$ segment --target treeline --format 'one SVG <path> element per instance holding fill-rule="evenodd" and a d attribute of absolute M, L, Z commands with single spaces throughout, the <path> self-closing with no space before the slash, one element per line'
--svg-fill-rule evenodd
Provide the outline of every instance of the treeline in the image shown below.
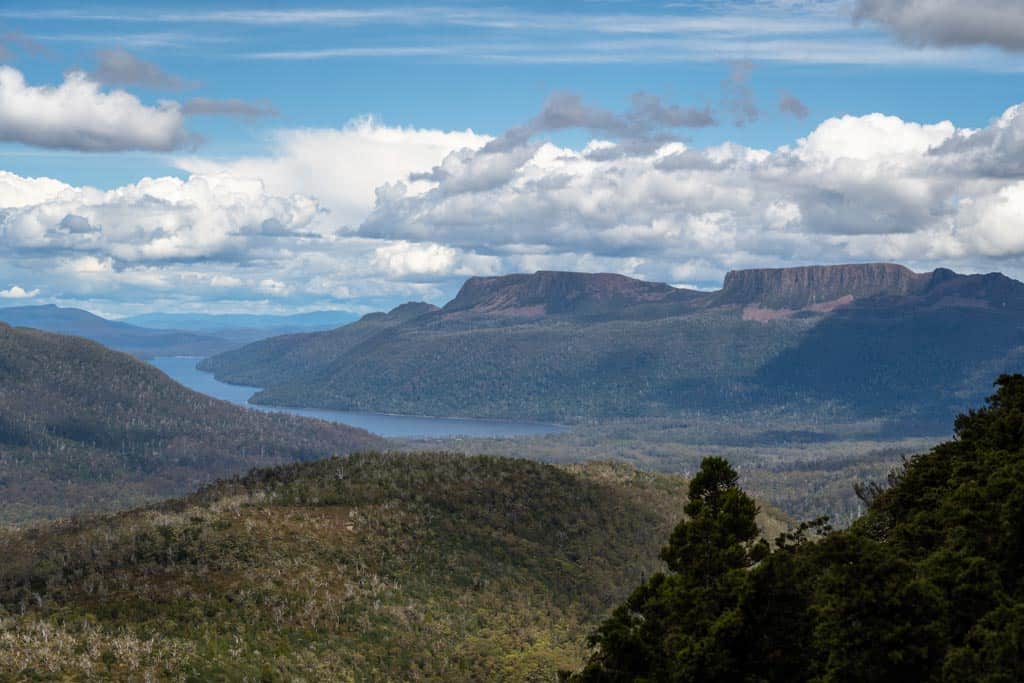
<path fill-rule="evenodd" d="M 690 485 L 687 518 L 676 527 L 661 555 L 668 569 L 643 582 L 593 635 L 594 652 L 586 668 L 571 677 L 576 681 L 1024 681 L 1024 375 L 1003 375 L 984 408 L 961 415 L 955 422 L 955 439 L 908 460 L 886 483 L 860 486 L 857 491 L 869 506 L 866 514 L 845 530 L 834 532 L 824 519 L 806 523 L 777 539 L 773 551 L 757 536 L 753 521 L 756 505 L 738 486 L 736 473 L 723 459 L 708 458 Z"/>

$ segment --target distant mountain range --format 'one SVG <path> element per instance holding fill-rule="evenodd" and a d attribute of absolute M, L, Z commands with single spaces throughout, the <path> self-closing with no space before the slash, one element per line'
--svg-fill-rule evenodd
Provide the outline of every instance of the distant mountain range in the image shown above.
<path fill-rule="evenodd" d="M 208 358 L 201 366 L 225 381 L 265 388 L 254 399 L 257 403 L 390 412 L 573 421 L 593 418 L 661 416 L 696 410 L 731 411 L 771 404 L 829 408 L 862 416 L 897 415 L 945 426 L 954 412 L 977 401 L 985 383 L 1000 372 L 1024 369 L 1024 284 L 1000 274 L 960 275 L 944 268 L 920 274 L 893 263 L 734 271 L 728 274 L 720 291 L 702 292 L 610 274 L 547 272 L 469 279 L 455 298 L 442 308 L 414 302 L 331 331 L 271 338 Z"/>
<path fill-rule="evenodd" d="M 0 324 L 0 523 L 61 516 L 74 512 L 104 510 L 185 493 L 216 478 L 243 473 L 255 466 L 310 459 L 381 447 L 385 441 L 367 432 L 333 423 L 246 409 L 186 389 L 150 365 L 86 339 Z"/>
<path fill-rule="evenodd" d="M 121 322 L 153 329 L 186 330 L 214 335 L 233 340 L 240 339 L 245 341 L 285 334 L 332 329 L 356 321 L 360 315 L 346 311 L 314 311 L 305 313 L 286 315 L 235 314 L 161 313 L 144 314 L 123 318 Z"/>
<path fill-rule="evenodd" d="M 85 337 L 114 349 L 124 351 L 143 358 L 166 355 L 206 355 L 223 351 L 236 345 L 224 339 L 208 334 L 202 334 L 181 330 L 149 329 L 118 321 L 109 320 L 81 309 L 60 307 L 52 305 L 19 306 L 0 308 L 0 321 L 16 327 L 29 327 L 57 333 Z"/>
<path fill-rule="evenodd" d="M 142 358 L 183 355 L 206 356 L 264 338 L 290 333 L 331 329 L 353 321 L 357 315 L 342 311 L 319 311 L 286 316 L 235 314 L 216 315 L 152 313 L 119 320 L 110 320 L 81 309 L 51 305 L 0 307 L 0 321 L 14 326 L 29 327 L 88 338 L 114 349 L 124 351 Z"/>

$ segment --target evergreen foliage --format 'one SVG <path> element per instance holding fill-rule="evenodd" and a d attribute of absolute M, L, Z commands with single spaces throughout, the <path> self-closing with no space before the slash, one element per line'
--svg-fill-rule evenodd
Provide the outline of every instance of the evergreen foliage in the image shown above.
<path fill-rule="evenodd" d="M 867 513 L 847 530 L 834 532 L 820 519 L 777 538 L 775 551 L 763 557 L 749 532 L 754 506 L 737 487 L 735 473 L 720 459 L 706 459 L 692 486 L 687 519 L 678 525 L 663 553 L 670 572 L 651 576 L 595 633 L 592 660 L 574 679 L 581 681 L 1017 681 L 1024 671 L 1024 375 L 1002 375 L 985 407 L 958 417 L 954 439 L 908 461 L 890 477 L 889 486 L 862 486 L 859 493 L 870 503 Z"/>

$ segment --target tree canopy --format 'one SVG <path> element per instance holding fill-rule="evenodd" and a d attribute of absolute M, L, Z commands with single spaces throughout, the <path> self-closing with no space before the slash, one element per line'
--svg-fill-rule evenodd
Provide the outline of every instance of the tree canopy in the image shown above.
<path fill-rule="evenodd" d="M 910 459 L 883 484 L 858 488 L 868 505 L 866 513 L 846 530 L 833 532 L 824 520 L 815 520 L 779 537 L 771 554 L 756 537 L 754 502 L 738 487 L 735 471 L 721 458 L 707 458 L 691 484 L 685 519 L 675 528 L 662 554 L 668 570 L 648 578 L 593 634 L 594 652 L 586 668 L 572 677 L 580 681 L 867 681 L 890 680 L 943 681 L 1017 681 L 1024 676 L 1024 375 L 1002 375 L 985 406 L 956 418 L 954 439 Z"/>

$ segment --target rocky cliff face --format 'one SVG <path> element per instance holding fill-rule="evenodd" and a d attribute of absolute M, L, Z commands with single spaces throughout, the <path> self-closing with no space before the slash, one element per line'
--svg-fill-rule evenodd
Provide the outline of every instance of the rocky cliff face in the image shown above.
<path fill-rule="evenodd" d="M 364 315 L 357 323 L 367 324 L 371 323 L 400 324 L 439 310 L 437 306 L 424 302 L 407 302 L 396 307 L 387 312 L 375 312 Z M 345 325 L 328 332 L 342 333 L 347 328 L 351 329 L 351 325 Z"/>
<path fill-rule="evenodd" d="M 694 308 L 736 305 L 746 306 L 772 316 L 774 311 L 794 311 L 810 309 L 822 312 L 857 301 L 881 296 L 894 297 L 921 296 L 1001 301 L 1019 295 L 1019 287 L 1010 287 L 1012 294 L 1005 292 L 1009 279 L 997 274 L 964 276 L 944 268 L 928 273 L 917 273 L 901 265 L 884 263 L 858 264 L 730 271 L 725 278 L 723 288 L 716 292 L 702 292 L 675 288 L 667 284 L 643 281 L 615 274 L 542 271 L 532 274 L 517 274 L 495 277 L 474 277 L 467 280 L 456 297 L 441 310 L 443 314 L 530 317 L 555 314 L 629 314 L 638 310 L 658 311 L 660 315 L 678 314 Z"/>
<path fill-rule="evenodd" d="M 497 277 L 476 277 L 468 279 L 456 297 L 443 308 L 444 313 L 469 312 L 483 314 L 529 315 L 590 312 L 638 304 L 658 303 L 675 299 L 681 299 L 696 293 L 678 289 L 666 284 L 647 282 L 615 274 L 596 274 L 548 271 L 540 271 L 532 275 L 520 274 Z"/>
<path fill-rule="evenodd" d="M 922 293 L 930 286 L 934 273 L 916 273 L 903 266 L 883 263 L 860 264 L 732 271 L 726 275 L 723 288 L 713 296 L 713 304 L 753 304 L 776 309 L 798 309 L 851 297 L 855 300 L 879 296 L 904 296 Z"/>

